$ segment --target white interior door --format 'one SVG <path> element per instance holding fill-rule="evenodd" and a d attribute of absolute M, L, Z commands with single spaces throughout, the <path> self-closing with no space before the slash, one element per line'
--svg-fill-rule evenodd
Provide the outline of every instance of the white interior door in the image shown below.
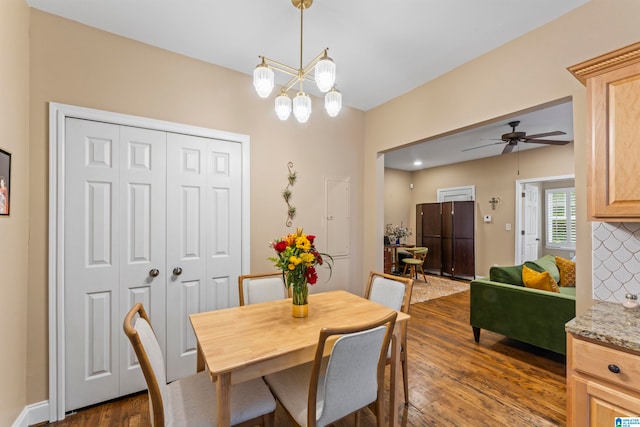
<path fill-rule="evenodd" d="M 166 263 L 165 213 L 166 209 L 166 133 L 160 131 L 120 126 L 120 193 L 121 197 L 120 224 L 120 291 L 118 327 L 115 331 L 120 343 L 120 355 L 121 359 L 119 395 L 129 394 L 147 388 L 134 351 L 122 330 L 121 323 L 129 309 L 139 302 L 143 304 L 149 316 L 162 349 L 165 349 L 166 301 L 165 286 L 168 274 Z"/>
<path fill-rule="evenodd" d="M 175 270 L 167 284 L 167 311 L 169 319 L 167 326 L 167 379 L 170 381 L 193 373 L 196 361 L 196 340 L 188 316 L 193 313 L 238 305 L 237 278 L 241 273 L 241 144 L 187 135 L 168 134 L 167 192 L 169 201 L 167 215 L 167 256 L 169 268 Z"/>
<path fill-rule="evenodd" d="M 541 228 L 540 205 L 540 193 L 538 184 L 525 184 L 523 190 L 524 197 L 523 200 L 523 211 L 524 215 L 522 223 L 523 225 L 523 237 L 522 242 L 523 246 L 522 257 L 522 262 L 530 260 L 535 260 L 539 258 L 541 246 L 540 232 Z"/>
<path fill-rule="evenodd" d="M 188 316 L 193 313 L 238 305 L 236 280 L 241 273 L 242 152 L 238 143 L 78 119 L 67 119 L 65 225 L 65 321 L 66 409 L 71 410 L 144 389 L 146 385 L 134 353 L 122 331 L 122 318 L 135 303 L 142 302 L 147 310 L 164 353 L 167 366 L 167 377 L 170 381 L 194 373 L 196 342 Z"/>
<path fill-rule="evenodd" d="M 149 277 L 149 271 L 154 268 L 164 273 L 165 254 L 164 227 L 164 175 L 165 133 L 77 119 L 67 119 L 66 154 L 67 173 L 65 207 L 65 259 L 66 409 L 74 409 L 146 388 L 134 355 L 122 331 L 122 319 L 133 303 L 140 301 L 147 307 L 160 336 L 164 337 L 165 295 L 163 277 Z"/>

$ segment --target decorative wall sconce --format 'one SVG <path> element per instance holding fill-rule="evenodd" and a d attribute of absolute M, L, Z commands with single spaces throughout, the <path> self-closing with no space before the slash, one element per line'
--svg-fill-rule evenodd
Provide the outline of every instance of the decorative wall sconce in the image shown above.
<path fill-rule="evenodd" d="M 502 202 L 501 198 L 497 197 L 492 197 L 489 201 L 490 206 L 491 204 L 492 210 L 495 210 L 497 205 Z"/>

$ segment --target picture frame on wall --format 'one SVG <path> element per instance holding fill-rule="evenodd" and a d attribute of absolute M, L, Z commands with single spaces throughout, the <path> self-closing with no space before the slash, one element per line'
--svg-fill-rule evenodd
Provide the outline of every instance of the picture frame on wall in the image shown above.
<path fill-rule="evenodd" d="M 11 159 L 11 153 L 10 153 L 0 148 L 0 216 L 5 216 L 10 214 L 10 193 Z"/>

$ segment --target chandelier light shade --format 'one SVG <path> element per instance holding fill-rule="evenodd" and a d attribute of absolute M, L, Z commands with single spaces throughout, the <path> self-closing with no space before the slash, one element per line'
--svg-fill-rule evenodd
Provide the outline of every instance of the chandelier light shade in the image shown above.
<path fill-rule="evenodd" d="M 303 89 L 303 81 L 314 81 L 321 92 L 325 93 L 325 108 L 330 117 L 337 116 L 342 106 L 342 96 L 334 87 L 336 79 L 336 66 L 334 62 L 328 55 L 328 48 L 325 49 L 303 68 L 302 62 L 303 42 L 303 12 L 312 5 L 313 0 L 291 0 L 292 4 L 300 10 L 300 58 L 299 69 L 272 60 L 263 56 L 258 57 L 262 60 L 253 71 L 253 83 L 257 93 L 262 98 L 269 97 L 274 87 L 274 70 L 290 75 L 291 79 L 282 87 L 281 92 L 275 99 L 275 112 L 280 120 L 287 120 L 292 111 L 299 123 L 306 123 L 311 113 L 311 98 Z M 292 101 L 286 93 L 296 85 L 299 85 L 299 90 Z"/>
<path fill-rule="evenodd" d="M 316 84 L 319 90 L 324 93 L 329 91 L 333 87 L 335 82 L 336 66 L 332 59 L 327 56 L 325 51 L 324 56 L 320 59 L 316 65 L 315 70 L 315 78 Z"/>
<path fill-rule="evenodd" d="M 276 97 L 275 102 L 275 110 L 277 115 L 279 119 L 284 121 L 288 119 L 291 113 L 292 109 L 292 103 L 286 92 L 282 91 L 280 95 Z"/>
<path fill-rule="evenodd" d="M 311 105 L 311 100 L 309 95 L 303 92 L 298 92 L 293 101 L 293 111 L 294 115 L 299 123 L 306 123 L 310 116 L 312 108 Z"/>
<path fill-rule="evenodd" d="M 254 69 L 253 76 L 253 83 L 257 93 L 262 98 L 267 98 L 271 93 L 273 89 L 274 85 L 274 72 L 268 67 L 264 61 Z"/>
<path fill-rule="evenodd" d="M 326 93 L 325 98 L 325 109 L 330 117 L 336 117 L 340 111 L 342 107 L 342 96 L 340 92 L 334 87 L 330 91 Z"/>

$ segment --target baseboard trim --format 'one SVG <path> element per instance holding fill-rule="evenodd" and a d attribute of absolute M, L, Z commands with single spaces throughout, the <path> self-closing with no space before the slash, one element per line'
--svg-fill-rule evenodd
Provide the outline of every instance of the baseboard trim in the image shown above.
<path fill-rule="evenodd" d="M 31 425 L 44 422 L 49 421 L 49 401 L 42 401 L 42 402 L 31 404 L 26 406 L 18 417 L 13 423 L 12 427 L 27 427 Z"/>

